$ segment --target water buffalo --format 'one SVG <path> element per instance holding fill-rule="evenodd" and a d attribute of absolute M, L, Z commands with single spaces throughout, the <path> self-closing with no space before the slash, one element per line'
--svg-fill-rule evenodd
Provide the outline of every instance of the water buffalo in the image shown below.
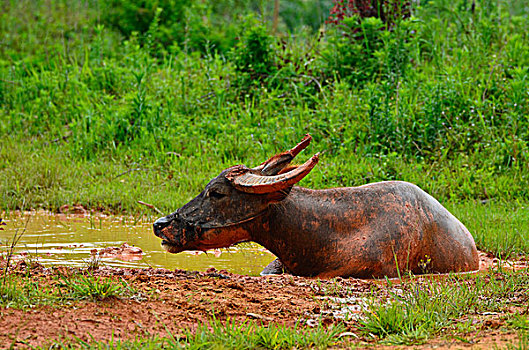
<path fill-rule="evenodd" d="M 301 166 L 290 166 L 292 159 L 310 143 L 311 137 L 307 134 L 304 139 L 292 149 L 274 156 L 255 168 L 237 165 L 224 170 L 217 177 L 210 181 L 199 195 L 172 214 L 157 220 L 153 225 L 155 234 L 163 240 L 162 245 L 168 252 L 177 253 L 186 250 L 205 250 L 227 247 L 240 242 L 255 241 L 276 255 L 286 270 L 295 275 L 326 278 L 335 276 L 365 278 L 395 277 L 402 271 L 410 271 L 417 274 L 470 271 L 478 269 L 479 261 L 475 243 L 467 228 L 435 199 L 414 184 L 398 181 L 381 182 L 354 187 L 315 190 L 294 186 L 314 168 L 318 161 L 318 153 Z M 283 266 L 276 261 L 264 270 L 275 272 Z"/>

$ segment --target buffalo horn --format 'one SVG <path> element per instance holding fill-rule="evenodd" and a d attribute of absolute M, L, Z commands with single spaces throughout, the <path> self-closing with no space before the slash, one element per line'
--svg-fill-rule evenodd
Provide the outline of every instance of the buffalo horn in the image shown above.
<path fill-rule="evenodd" d="M 311 171 L 317 163 L 319 159 L 319 152 L 302 165 L 299 166 L 288 172 L 272 176 L 265 176 L 256 174 L 250 170 L 232 177 L 228 176 L 226 177 L 233 183 L 234 187 L 243 192 L 259 194 L 275 192 L 285 189 L 297 183 Z"/>
<path fill-rule="evenodd" d="M 280 173 L 294 158 L 298 154 L 310 144 L 312 137 L 307 133 L 302 140 L 294 147 L 288 151 L 272 156 L 272 157 L 258 166 L 252 169 L 261 172 L 262 175 L 270 176 L 271 175 L 276 175 Z"/>

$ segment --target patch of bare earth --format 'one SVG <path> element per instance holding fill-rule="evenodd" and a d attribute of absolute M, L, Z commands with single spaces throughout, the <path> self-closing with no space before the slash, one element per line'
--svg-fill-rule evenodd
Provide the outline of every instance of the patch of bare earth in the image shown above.
<path fill-rule="evenodd" d="M 100 267 L 91 274 L 111 278 L 119 282 L 126 281 L 136 291 L 131 295 L 121 298 L 109 298 L 102 301 L 61 301 L 50 306 L 38 306 L 24 309 L 0 308 L 0 348 L 36 346 L 45 345 L 56 339 L 80 339 L 84 341 L 107 341 L 111 339 L 126 339 L 143 338 L 155 335 L 166 337 L 169 331 L 174 336 L 182 335 L 184 329 L 194 330 L 199 323 L 206 323 L 214 317 L 219 320 L 250 321 L 265 325 L 272 323 L 281 325 L 310 327 L 320 322 L 326 326 L 337 323 L 344 323 L 347 329 L 341 347 L 349 340 L 360 346 L 374 346 L 368 338 L 360 336 L 354 316 L 346 321 L 342 319 L 343 313 L 332 298 L 340 299 L 342 291 L 346 291 L 346 299 L 361 301 L 370 293 L 387 293 L 383 281 L 363 280 L 354 279 L 316 280 L 287 275 L 262 277 L 241 276 L 213 269 L 203 272 L 174 271 L 163 269 L 131 269 Z M 501 314 L 486 315 L 475 332 L 456 338 L 452 335 L 445 337 L 441 336 L 415 348 L 489 348 L 515 342 L 517 335 L 514 331 L 502 331 L 505 321 Z M 41 288 L 60 288 L 60 276 L 83 272 L 77 269 L 62 267 L 47 268 L 37 264 L 31 269 L 20 261 L 10 273 L 29 277 L 34 281 L 38 281 Z M 361 313 L 361 308 L 349 308 L 346 312 Z"/>
<path fill-rule="evenodd" d="M 86 341 L 93 340 L 129 339 L 148 336 L 153 334 L 166 337 L 168 331 L 175 335 L 181 335 L 184 328 L 195 329 L 199 322 L 206 322 L 214 317 L 220 320 L 230 319 L 242 322 L 247 319 L 255 320 L 265 325 L 271 322 L 292 326 L 298 321 L 306 318 L 308 313 L 319 307 L 319 302 L 315 299 L 311 287 L 311 281 L 303 278 L 288 276 L 254 277 L 235 275 L 212 270 L 204 273 L 190 273 L 183 271 L 171 271 L 163 269 L 107 269 L 103 268 L 94 272 L 95 275 L 106 276 L 124 280 L 136 289 L 137 293 L 130 298 L 122 299 L 115 298 L 94 302 L 75 302 L 69 305 L 45 306 L 22 310 L 0 308 L 0 347 L 6 347 L 14 342 L 18 345 L 41 345 L 53 339 L 64 338 L 78 338 Z M 32 272 L 42 286 L 47 285 L 52 286 L 57 283 L 52 276 L 57 273 L 66 273 L 65 268 L 55 270 L 45 269 Z M 365 291 L 370 283 L 352 280 L 347 283 Z"/>

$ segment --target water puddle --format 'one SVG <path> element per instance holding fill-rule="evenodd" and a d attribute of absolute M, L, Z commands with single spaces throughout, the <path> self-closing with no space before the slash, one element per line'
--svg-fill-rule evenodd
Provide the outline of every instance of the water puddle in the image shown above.
<path fill-rule="evenodd" d="M 119 247 L 124 243 L 142 249 L 143 255 L 127 254 L 113 257 L 109 254 L 101 254 L 101 264 L 118 267 L 161 267 L 169 269 L 180 269 L 202 271 L 212 267 L 239 274 L 258 275 L 265 266 L 276 258 L 264 248 L 254 243 L 245 243 L 236 247 L 203 253 L 187 251 L 177 254 L 166 253 L 160 246 L 160 240 L 152 232 L 152 221 L 148 220 L 144 222 L 124 217 L 80 216 L 34 212 L 23 215 L 3 217 L 6 224 L 0 232 L 0 252 L 6 252 L 8 244 L 17 233 L 22 235 L 14 250 L 16 255 L 35 260 L 47 266 L 56 264 L 85 267 L 93 257 L 93 253 L 104 248 Z"/>

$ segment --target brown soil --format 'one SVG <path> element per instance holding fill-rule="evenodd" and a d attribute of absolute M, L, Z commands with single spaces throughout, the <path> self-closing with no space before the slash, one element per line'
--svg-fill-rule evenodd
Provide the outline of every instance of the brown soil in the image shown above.
<path fill-rule="evenodd" d="M 347 311 L 360 313 L 363 298 L 369 293 L 387 294 L 384 281 L 350 279 L 316 280 L 285 275 L 281 276 L 255 277 L 237 275 L 213 269 L 204 272 L 172 271 L 164 269 L 125 269 L 101 267 L 91 272 L 92 274 L 125 281 L 137 291 L 134 295 L 122 298 L 112 298 L 97 302 L 81 301 L 49 306 L 39 306 L 22 310 L 0 307 L 0 348 L 38 346 L 46 345 L 56 340 L 80 339 L 84 341 L 119 339 L 130 339 L 155 335 L 166 337 L 169 330 L 174 336 L 183 335 L 183 329 L 195 330 L 198 323 L 206 323 L 214 317 L 219 320 L 251 321 L 266 325 L 271 323 L 292 326 L 312 327 L 319 321 L 327 326 L 340 322 L 343 314 L 336 300 L 345 297 L 350 303 L 356 301 L 356 307 Z M 478 331 L 456 338 L 452 335 L 431 340 L 425 345 L 416 348 L 487 348 L 504 345 L 515 341 L 517 336 L 514 331 L 502 331 L 505 321 L 502 315 L 493 314 L 484 316 L 479 321 Z M 64 267 L 46 268 L 37 264 L 29 268 L 24 261 L 19 261 L 11 273 L 29 276 L 43 287 L 60 289 L 58 275 L 79 274 L 80 270 Z M 360 346 L 374 346 L 373 340 L 361 336 L 356 327 L 356 320 L 345 321 L 347 332 L 342 339 L 348 339 Z M 494 263 L 492 258 L 482 254 L 482 264 L 484 268 Z M 346 340 L 339 347 L 349 346 Z"/>

